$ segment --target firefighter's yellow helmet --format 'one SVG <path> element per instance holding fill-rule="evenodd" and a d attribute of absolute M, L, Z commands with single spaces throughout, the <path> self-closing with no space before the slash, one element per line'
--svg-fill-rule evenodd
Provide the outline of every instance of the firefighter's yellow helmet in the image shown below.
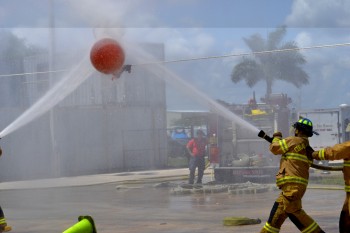
<path fill-rule="evenodd" d="M 295 122 L 293 126 L 294 128 L 299 130 L 305 133 L 306 136 L 311 137 L 312 137 L 313 134 L 317 134 L 317 133 L 313 131 L 313 126 L 312 121 L 306 118 L 302 118 Z"/>

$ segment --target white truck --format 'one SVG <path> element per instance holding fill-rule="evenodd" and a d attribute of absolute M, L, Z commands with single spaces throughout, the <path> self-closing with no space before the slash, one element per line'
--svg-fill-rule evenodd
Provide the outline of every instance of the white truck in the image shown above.
<path fill-rule="evenodd" d="M 299 117 L 304 117 L 310 119 L 313 123 L 313 129 L 320 134 L 318 135 L 314 135 L 309 139 L 311 147 L 316 150 L 337 144 L 345 141 L 350 140 L 350 105 L 342 104 L 337 108 L 321 109 L 301 110 L 297 113 Z M 329 163 L 338 163 L 343 161 L 333 161 Z"/>

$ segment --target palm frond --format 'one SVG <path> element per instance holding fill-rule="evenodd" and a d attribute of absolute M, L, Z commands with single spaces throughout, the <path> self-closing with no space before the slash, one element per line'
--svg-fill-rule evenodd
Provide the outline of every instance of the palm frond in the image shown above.
<path fill-rule="evenodd" d="M 235 66 L 231 74 L 231 79 L 234 83 L 238 83 L 240 81 L 245 80 L 246 84 L 250 87 L 253 87 L 257 82 L 261 80 L 263 72 L 262 72 L 259 64 L 254 60 L 245 58 L 244 60 Z"/>
<path fill-rule="evenodd" d="M 303 85 L 307 85 L 309 82 L 309 77 L 308 75 L 299 65 L 295 64 L 282 64 L 284 65 L 279 65 L 276 73 L 273 75 L 275 75 L 275 79 L 281 80 L 292 84 L 298 88 L 299 88 Z"/>
<path fill-rule="evenodd" d="M 248 38 L 243 38 L 243 39 L 246 44 L 250 49 L 252 52 L 256 52 L 265 51 L 266 49 L 266 44 L 264 39 L 259 34 L 255 34 Z"/>
<path fill-rule="evenodd" d="M 283 41 L 282 40 L 286 33 L 286 28 L 287 27 L 283 26 L 278 28 L 274 31 L 269 33 L 268 35 L 266 49 L 268 50 L 272 50 L 278 48 L 279 44 Z"/>
<path fill-rule="evenodd" d="M 293 51 L 289 51 L 283 52 L 278 53 L 279 59 L 287 60 L 292 63 L 295 63 L 301 65 L 306 63 L 305 57 L 297 50 Z M 297 49 L 298 47 L 295 42 L 291 41 L 292 42 L 287 42 L 280 47 L 281 50 L 290 49 Z"/>

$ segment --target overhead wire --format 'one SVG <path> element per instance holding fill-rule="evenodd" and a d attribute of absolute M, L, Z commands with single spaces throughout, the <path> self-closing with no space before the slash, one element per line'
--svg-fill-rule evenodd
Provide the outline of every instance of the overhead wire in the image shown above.
<path fill-rule="evenodd" d="M 170 63 L 201 60 L 212 59 L 225 58 L 230 57 L 249 56 L 254 55 L 267 54 L 285 52 L 295 51 L 302 50 L 306 50 L 324 48 L 338 47 L 345 46 L 350 46 L 350 43 L 339 43 L 337 44 L 332 44 L 320 45 L 304 47 L 299 48 L 301 47 L 282 49 L 268 50 L 262 51 L 250 52 L 234 54 L 219 55 L 215 56 L 198 57 L 183 59 L 172 60 L 164 61 L 157 61 L 145 63 L 138 64 L 134 64 L 134 66 L 147 65 L 155 64 Z"/>
<path fill-rule="evenodd" d="M 63 69 L 61 70 L 45 71 L 29 72 L 22 73 L 6 74 L 0 74 L 0 77 L 12 77 L 16 76 L 31 75 L 39 74 L 56 73 L 61 72 L 68 71 L 68 69 Z"/>
<path fill-rule="evenodd" d="M 266 54 L 286 52 L 306 50 L 326 48 L 341 47 L 346 46 L 350 46 L 350 43 L 338 43 L 336 44 L 329 44 L 312 46 L 304 47 L 299 47 L 282 49 L 278 49 L 261 51 L 241 53 L 231 54 L 218 55 L 210 56 L 198 57 L 179 59 L 160 61 L 155 61 L 144 63 L 135 64 L 131 64 L 131 66 L 141 66 L 157 64 L 165 64 L 182 62 L 193 61 L 213 59 L 218 59 L 222 58 L 235 57 L 245 56 L 260 55 Z M 68 71 L 68 69 L 64 69 L 60 70 L 49 71 L 33 72 L 19 73 L 11 74 L 0 74 L 0 78 L 3 77 L 10 77 L 28 75 L 42 74 L 53 73 Z"/>

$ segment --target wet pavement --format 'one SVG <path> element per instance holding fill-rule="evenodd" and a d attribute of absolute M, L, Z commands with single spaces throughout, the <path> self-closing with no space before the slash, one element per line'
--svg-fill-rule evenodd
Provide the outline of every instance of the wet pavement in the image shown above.
<path fill-rule="evenodd" d="M 187 195 L 175 195 L 170 192 L 174 186 L 185 182 L 183 175 L 187 173 L 188 169 L 172 171 L 173 175 L 155 172 L 110 174 L 91 176 L 64 178 L 65 182 L 56 179 L 40 181 L 14 182 L 0 183 L 0 201 L 9 224 L 13 226 L 13 232 L 24 233 L 57 233 L 65 230 L 76 223 L 79 215 L 91 215 L 94 219 L 98 233 L 126 232 L 131 233 L 137 232 L 152 233 L 162 232 L 181 233 L 244 232 L 259 232 L 268 217 L 271 208 L 279 192 L 271 190 L 257 194 L 231 194 L 226 192 L 212 193 L 194 193 Z M 311 185 L 303 200 L 303 206 L 306 212 L 313 217 L 326 232 L 338 232 L 338 220 L 345 194 L 341 186 L 337 186 Z M 223 218 L 242 216 L 262 219 L 262 224 L 241 226 L 223 226 Z M 298 232 L 297 228 L 287 219 L 280 232 Z M 169 184 L 156 186 L 155 184 L 170 180 Z M 210 174 L 206 174 L 206 181 L 211 179 Z M 79 186 L 79 179 L 83 180 Z M 86 181 L 90 179 L 90 183 Z"/>

